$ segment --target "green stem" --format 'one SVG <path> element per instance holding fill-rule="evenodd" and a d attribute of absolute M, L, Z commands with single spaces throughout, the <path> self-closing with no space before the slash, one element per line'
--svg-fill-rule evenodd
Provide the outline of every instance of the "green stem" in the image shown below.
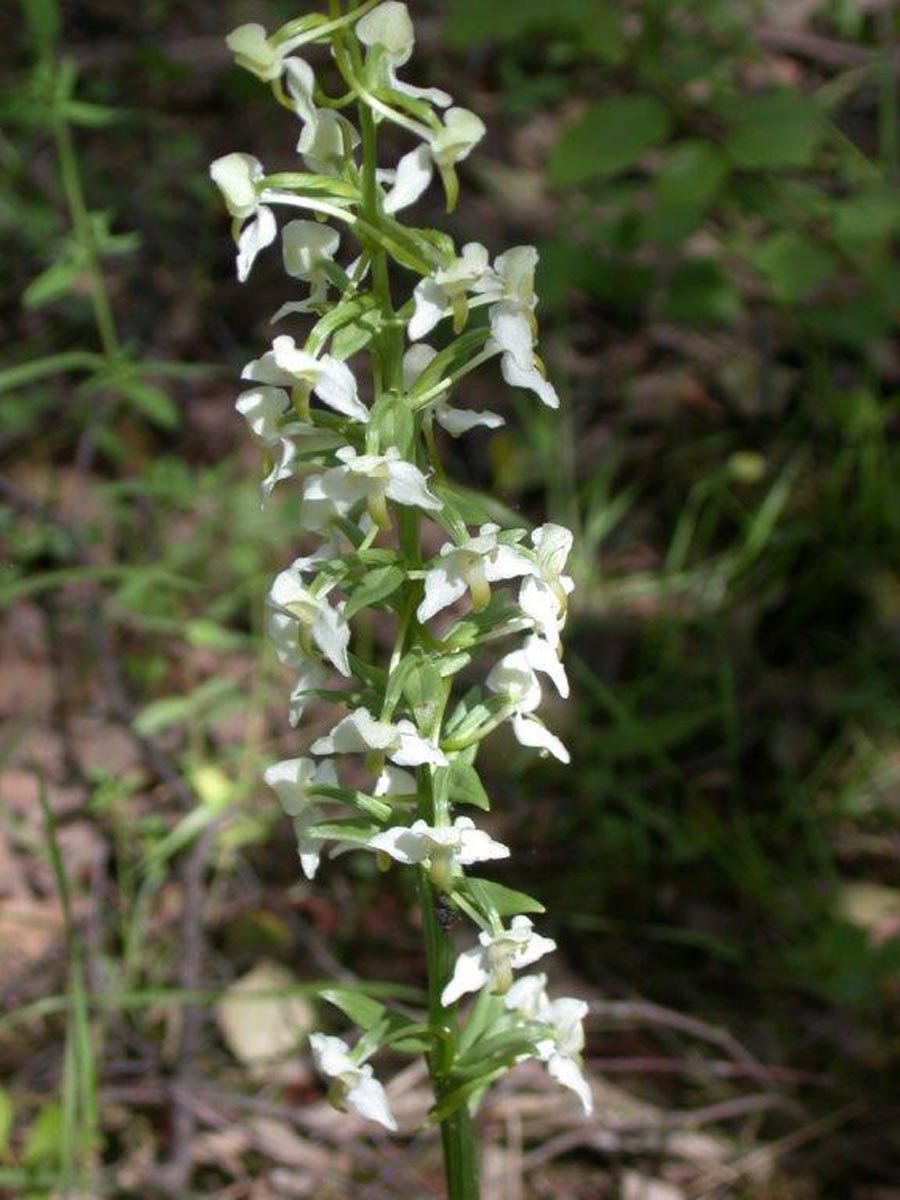
<path fill-rule="evenodd" d="M 437 1103 L 450 1090 L 458 1036 L 456 1006 L 444 1008 L 440 996 L 453 971 L 455 956 L 453 938 L 439 926 L 436 907 L 438 895 L 424 869 L 418 869 L 418 891 L 422 917 L 428 985 L 428 1017 L 434 1045 L 427 1060 Z M 391 292 L 387 254 L 379 243 L 371 244 L 373 290 L 383 319 L 380 334 L 372 341 L 373 365 L 381 391 L 402 393 L 403 325 L 396 322 Z M 440 1121 L 448 1200 L 479 1200 L 476 1140 L 471 1117 L 465 1105 Z M 377 228 L 382 215 L 377 177 L 377 132 L 374 113 L 362 96 L 358 107 L 362 145 L 362 188 L 360 217 Z M 414 565 L 419 563 L 419 510 L 410 508 L 400 513 L 400 547 Z M 417 580 L 407 581 L 395 656 L 417 631 L 412 616 L 421 585 Z M 432 767 L 424 766 L 418 772 L 418 814 L 432 826 L 436 820 Z M 343 71 L 347 58 L 339 52 L 336 60 Z M 436 733 L 443 719 L 443 710 L 435 717 Z M 351 61 L 354 47 L 348 48 Z"/>
<path fill-rule="evenodd" d="M 62 183 L 76 238 L 83 252 L 88 272 L 92 308 L 103 353 L 110 361 L 121 356 L 121 350 L 113 312 L 100 267 L 96 244 L 88 210 L 86 205 L 70 128 L 63 115 L 54 116 L 53 126 Z"/>
<path fill-rule="evenodd" d="M 458 1033 L 455 1005 L 446 1009 L 441 1002 L 441 994 L 453 971 L 455 954 L 452 936 L 440 927 L 436 912 L 437 894 L 425 870 L 420 868 L 418 872 L 418 889 L 425 945 L 427 972 L 428 1011 L 434 1046 L 427 1059 L 437 1104 L 453 1086 L 450 1073 L 457 1050 Z M 441 1135 L 448 1200 L 479 1200 L 478 1155 L 473 1122 L 467 1107 L 463 1105 L 441 1120 Z M 434 825 L 435 813 L 431 769 L 423 766 L 419 773 L 419 817 Z"/>

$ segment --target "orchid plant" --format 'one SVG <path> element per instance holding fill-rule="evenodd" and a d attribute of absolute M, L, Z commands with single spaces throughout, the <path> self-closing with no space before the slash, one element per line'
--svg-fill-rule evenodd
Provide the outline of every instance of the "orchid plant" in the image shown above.
<path fill-rule="evenodd" d="M 246 386 L 235 403 L 264 456 L 263 503 L 276 486 L 299 488 L 303 529 L 317 538 L 317 549 L 282 569 L 268 593 L 268 628 L 280 660 L 294 671 L 289 720 L 297 726 L 311 697 L 337 705 L 341 715 L 306 755 L 271 764 L 264 776 L 296 827 L 301 869 L 312 880 L 323 858 L 353 850 L 412 873 L 420 905 L 428 985 L 427 1015 L 420 1021 L 337 987 L 327 995 L 362 1031 L 352 1047 L 334 1036 L 314 1034 L 310 1047 L 335 1105 L 396 1130 L 387 1095 L 368 1061 L 380 1052 L 426 1054 L 435 1100 L 429 1118 L 441 1125 L 449 1195 L 456 1200 L 479 1195 L 472 1114 L 490 1084 L 523 1058 L 536 1058 L 591 1111 L 591 1091 L 581 1068 L 583 1001 L 547 998 L 545 975 L 520 974 L 554 949 L 554 942 L 536 931 L 530 915 L 544 911 L 537 901 L 470 871 L 510 853 L 467 814 L 491 807 L 475 766 L 480 742 L 505 722 L 520 744 L 568 763 L 567 749 L 538 716 L 545 683 L 568 695 L 560 640 L 572 583 L 565 570 L 573 536 L 559 525 L 505 529 L 490 520 L 491 506 L 445 477 L 437 427 L 454 437 L 504 424 L 500 415 L 450 405 L 455 386 L 481 366 L 553 409 L 560 403 L 535 350 L 535 249 L 519 245 L 494 258 L 477 242 L 457 248 L 445 232 L 403 224 L 399 218 L 439 176 L 451 210 L 460 191 L 456 170 L 485 134 L 483 122 L 441 90 L 416 86 L 402 77 L 415 43 L 407 5 L 393 0 L 329 0 L 329 11 L 292 20 L 271 35 L 259 24 L 242 25 L 226 38 L 238 64 L 264 81 L 296 121 L 300 169 L 271 173 L 250 153 L 227 153 L 210 167 L 232 220 L 240 281 L 279 238 L 285 273 L 306 286 L 300 298 L 283 304 L 272 321 L 307 329 L 305 335 L 282 333 L 242 373 Z M 392 617 L 393 647 L 378 658 L 352 626 L 366 608 Z M 327 45 L 342 91 L 327 91 L 300 50 Z M 379 134 L 387 125 L 413 144 L 392 169 L 379 165 Z M 465 920 L 475 928 L 475 945 L 456 956 L 454 926 Z"/>

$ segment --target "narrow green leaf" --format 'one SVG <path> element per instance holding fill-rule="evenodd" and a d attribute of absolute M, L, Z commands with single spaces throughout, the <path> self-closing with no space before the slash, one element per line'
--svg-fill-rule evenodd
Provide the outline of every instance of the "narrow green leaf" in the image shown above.
<path fill-rule="evenodd" d="M 486 811 L 490 810 L 490 800 L 482 784 L 478 773 L 474 767 L 460 760 L 455 760 L 448 769 L 449 773 L 449 800 L 452 805 L 458 805 L 462 804 L 474 806 Z"/>
<path fill-rule="evenodd" d="M 405 577 L 404 571 L 398 566 L 387 566 L 369 571 L 362 579 L 360 583 L 354 586 L 351 594 L 345 605 L 344 616 L 348 621 L 363 608 L 377 605 L 387 599 L 403 584 Z"/>
<path fill-rule="evenodd" d="M 22 0 L 22 7 L 32 41 L 42 54 L 53 49 L 59 39 L 61 28 L 61 17 L 57 0 Z"/>
<path fill-rule="evenodd" d="M 370 822 L 361 822 L 352 817 L 348 819 L 317 823 L 307 828 L 304 832 L 310 837 L 339 840 L 363 847 L 367 844 L 372 837 L 382 829 L 381 825 Z"/>
<path fill-rule="evenodd" d="M 83 267 L 72 259 L 63 259 L 52 264 L 29 283 L 22 293 L 22 303 L 25 308 L 33 309 L 49 303 L 72 290 L 73 285 L 83 272 Z"/>
<path fill-rule="evenodd" d="M 61 114 L 64 119 L 73 124 L 91 128 L 103 128 L 123 119 L 125 114 L 118 110 L 108 106 L 99 105 L 94 103 L 70 99 L 61 106 Z"/>
<path fill-rule="evenodd" d="M 311 353 L 317 354 L 329 339 L 346 326 L 358 327 L 367 321 L 366 328 L 374 321 L 376 331 L 378 327 L 377 304 L 371 295 L 350 298 L 341 302 L 316 322 L 307 340 L 307 344 Z"/>
<path fill-rule="evenodd" d="M 4 1156 L 9 1148 L 14 1118 L 14 1109 L 11 1097 L 8 1091 L 0 1088 L 0 1159 Z"/>
<path fill-rule="evenodd" d="M 160 388 L 135 378 L 126 378 L 116 381 L 118 390 L 133 406 L 138 412 L 153 424 L 163 429 L 171 429 L 178 426 L 180 419 L 179 410 L 167 393 Z"/>
<path fill-rule="evenodd" d="M 334 987 L 323 990 L 320 994 L 321 999 L 335 1006 L 364 1031 L 372 1028 L 385 1017 L 388 1011 L 385 1005 L 360 992 L 345 988 Z"/>
<path fill-rule="evenodd" d="M 47 1104 L 41 1108 L 32 1122 L 26 1136 L 22 1151 L 22 1160 L 26 1165 L 39 1167 L 54 1166 L 60 1164 L 60 1147 L 63 1130 L 63 1112 L 60 1104 L 54 1101 Z"/>
<path fill-rule="evenodd" d="M 495 912 L 501 917 L 515 916 L 521 914 L 546 912 L 545 908 L 538 900 L 527 894 L 504 886 L 496 882 L 467 875 L 459 884 L 458 889 L 469 896 L 485 913 Z"/>
<path fill-rule="evenodd" d="M 70 351 L 11 366 L 0 372 L 0 393 L 31 384 L 43 378 L 73 370 L 94 371 L 104 364 L 101 356 L 85 351 Z"/>

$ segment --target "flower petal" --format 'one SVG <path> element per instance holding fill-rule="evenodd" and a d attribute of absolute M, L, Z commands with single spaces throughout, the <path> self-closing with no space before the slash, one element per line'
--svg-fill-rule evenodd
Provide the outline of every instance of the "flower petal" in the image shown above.
<path fill-rule="evenodd" d="M 285 272 L 292 277 L 307 281 L 311 280 L 323 260 L 332 260 L 340 245 L 340 233 L 319 222 L 298 219 L 288 222 L 282 229 L 282 251 Z"/>
<path fill-rule="evenodd" d="M 245 225 L 238 238 L 237 275 L 240 282 L 246 281 L 258 253 L 272 243 L 277 235 L 277 222 L 272 210 L 262 204 L 257 210 L 255 218 Z"/>
<path fill-rule="evenodd" d="M 427 511 L 437 511 L 443 508 L 443 502 L 428 489 L 425 475 L 414 464 L 402 460 L 391 462 L 388 467 L 389 477 L 385 490 L 386 496 L 400 504 L 417 507 Z"/>
<path fill-rule="evenodd" d="M 235 403 L 235 410 L 245 418 L 254 436 L 265 442 L 271 443 L 277 441 L 279 436 L 279 419 L 290 407 L 289 397 L 284 389 L 268 385 L 261 385 L 240 393 Z"/>
<path fill-rule="evenodd" d="M 350 638 L 350 627 L 339 611 L 326 604 L 322 604 L 319 614 L 310 629 L 313 640 L 323 654 L 344 677 L 349 677 L 351 673 L 348 656 L 348 649 Z"/>
<path fill-rule="evenodd" d="M 236 152 L 217 158 L 209 167 L 211 177 L 222 193 L 229 214 L 233 217 L 243 220 L 251 216 L 257 209 L 259 202 L 256 184 L 263 176 L 264 170 L 259 160 L 251 155 Z"/>
<path fill-rule="evenodd" d="M 505 424 L 505 418 L 489 410 L 481 411 L 466 410 L 454 408 L 445 403 L 440 403 L 433 409 L 435 421 L 453 437 L 456 438 L 477 427 L 492 429 L 499 428 Z"/>
<path fill-rule="evenodd" d="M 318 739 L 311 747 L 311 753 L 316 754 L 349 753 L 365 752 L 371 749 L 386 750 L 396 745 L 399 739 L 394 726 L 384 722 L 377 721 L 367 709 L 359 708 L 347 715 L 324 737 Z"/>
<path fill-rule="evenodd" d="M 315 1032 L 309 1035 L 309 1042 L 316 1067 L 321 1073 L 333 1078 L 337 1078 L 346 1072 L 354 1070 L 356 1065 L 351 1056 L 349 1046 L 341 1039 L 337 1037 Z"/>
<path fill-rule="evenodd" d="M 257 23 L 246 23 L 232 30 L 225 38 L 226 44 L 234 55 L 237 63 L 267 83 L 281 76 L 283 63 L 283 52 L 268 39 L 265 27 Z"/>
<path fill-rule="evenodd" d="M 569 694 L 569 684 L 565 669 L 555 649 L 547 642 L 540 638 L 534 637 L 528 637 L 523 648 L 532 670 L 544 672 L 552 681 L 556 687 L 561 697 L 567 698 Z"/>
<path fill-rule="evenodd" d="M 365 423 L 369 420 L 369 413 L 358 397 L 356 381 L 351 369 L 343 362 L 326 354 L 319 361 L 321 371 L 313 388 L 314 393 L 322 402 L 336 411 L 355 420 Z"/>
<path fill-rule="evenodd" d="M 534 563 L 516 547 L 503 543 L 498 543 L 493 551 L 485 560 L 485 576 L 490 583 L 524 576 L 534 572 Z"/>
<path fill-rule="evenodd" d="M 427 190 L 433 175 L 433 163 L 428 146 L 423 144 L 401 157 L 397 165 L 395 180 L 391 190 L 384 198 L 384 211 L 389 214 L 395 214 L 416 202 Z"/>
<path fill-rule="evenodd" d="M 483 948 L 479 946 L 464 952 L 457 958 L 452 978 L 443 989 L 441 996 L 441 1004 L 445 1007 L 452 1005 L 463 995 L 480 990 L 491 979 L 485 967 Z"/>
<path fill-rule="evenodd" d="M 386 1093 L 382 1085 L 371 1073 L 371 1068 L 363 1066 L 358 1081 L 348 1091 L 345 1098 L 346 1104 L 364 1118 L 377 1122 L 391 1131 L 396 1131 L 398 1126 L 390 1108 Z"/>
<path fill-rule="evenodd" d="M 427 335 L 450 310 L 450 303 L 445 292 L 431 277 L 421 280 L 414 290 L 414 311 L 407 328 L 408 335 L 411 341 L 416 341 Z"/>
<path fill-rule="evenodd" d="M 523 580 L 518 599 L 519 605 L 523 612 L 533 623 L 535 630 L 554 648 L 560 644 L 560 629 L 562 622 L 559 599 L 552 587 L 543 580 L 529 575 Z"/>
<path fill-rule="evenodd" d="M 316 762 L 303 756 L 274 763 L 266 768 L 263 777 L 266 784 L 275 791 L 280 803 L 286 814 L 296 816 L 303 812 L 310 802 L 309 793 L 316 771 Z"/>
<path fill-rule="evenodd" d="M 435 162 L 441 166 L 450 166 L 466 158 L 485 135 L 486 128 L 482 120 L 474 113 L 462 107 L 450 107 L 444 115 L 443 128 L 431 139 L 431 153 Z"/>
<path fill-rule="evenodd" d="M 559 1083 L 575 1092 L 581 1102 L 585 1115 L 591 1115 L 593 1111 L 593 1098 L 590 1085 L 577 1061 L 562 1054 L 557 1053 L 552 1055 L 547 1062 L 548 1073 Z"/>
<path fill-rule="evenodd" d="M 429 856 L 430 846 L 426 835 L 427 827 L 425 821 L 419 820 L 411 827 L 394 827 L 372 836 L 366 844 L 369 849 L 384 852 L 397 861 L 407 865 L 421 863 Z"/>
<path fill-rule="evenodd" d="M 493 840 L 485 831 L 473 828 L 464 832 L 460 839 L 460 847 L 456 855 L 457 861 L 464 866 L 480 862 L 507 858 L 511 855 L 509 848 L 503 844 Z M 457 827 L 464 817 L 456 822 Z"/>
<path fill-rule="evenodd" d="M 504 354 L 501 359 L 501 372 L 505 381 L 512 387 L 520 387 L 533 391 L 545 405 L 556 410 L 559 406 L 559 398 L 555 389 L 536 367 L 524 368 L 510 355 Z"/>
<path fill-rule="evenodd" d="M 407 391 L 411 390 L 421 375 L 436 355 L 438 351 L 426 344 L 418 343 L 410 346 L 404 354 L 402 365 L 404 387 Z"/>
<path fill-rule="evenodd" d="M 465 594 L 467 587 L 465 578 L 446 564 L 440 563 L 426 572 L 425 580 L 425 594 L 417 609 L 417 619 L 423 623 L 431 619 L 439 612 L 453 604 Z"/>
<path fill-rule="evenodd" d="M 319 112 L 314 103 L 315 74 L 312 67 L 302 59 L 292 56 L 285 61 L 284 66 L 287 91 L 293 101 L 296 113 L 312 132 L 310 136 L 314 136 L 314 130 L 319 118 Z"/>
<path fill-rule="evenodd" d="M 568 764 L 571 760 L 569 753 L 561 741 L 544 726 L 542 722 L 531 716 L 523 713 L 517 713 L 512 716 L 511 723 L 515 737 L 521 745 L 546 751 L 563 763 Z"/>
<path fill-rule="evenodd" d="M 432 742 L 420 735 L 410 720 L 400 720 L 395 727 L 399 738 L 399 747 L 388 752 L 392 761 L 401 766 L 417 766 L 427 764 L 438 766 L 446 766 L 448 761 L 442 751 Z"/>
<path fill-rule="evenodd" d="M 491 336 L 494 342 L 504 354 L 512 357 L 523 370 L 532 369 L 534 361 L 534 338 L 531 322 L 519 305 L 508 301 L 501 301 L 491 306 L 490 313 Z"/>
<path fill-rule="evenodd" d="M 289 721 L 292 727 L 296 727 L 301 720 L 310 697 L 310 691 L 323 688 L 329 678 L 329 672 L 317 662 L 309 660 L 304 666 L 302 671 L 298 678 L 290 695 Z"/>
<path fill-rule="evenodd" d="M 381 46 L 396 65 L 403 65 L 410 57 L 414 48 L 415 38 L 414 28 L 407 5 L 399 0 L 386 0 L 365 15 L 356 23 L 355 34 L 366 47 Z"/>
<path fill-rule="evenodd" d="M 414 775 L 390 764 L 386 764 L 380 773 L 373 789 L 373 795 L 377 797 L 388 796 L 417 796 L 417 784 Z"/>

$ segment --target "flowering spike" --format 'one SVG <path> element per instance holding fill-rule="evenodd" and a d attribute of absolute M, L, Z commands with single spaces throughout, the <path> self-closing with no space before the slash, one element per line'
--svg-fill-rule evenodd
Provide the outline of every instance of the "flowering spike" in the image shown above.
<path fill-rule="evenodd" d="M 509 1037 L 508 1062 L 534 1056 L 590 1110 L 590 1089 L 581 1068 L 583 1002 L 547 999 L 544 976 L 515 976 L 555 948 L 521 912 L 505 925 L 509 893 L 469 873 L 470 866 L 506 859 L 510 851 L 458 807 L 489 805 L 476 765 L 479 742 L 505 724 L 519 743 L 568 762 L 568 751 L 537 715 L 547 680 L 563 698 L 569 689 L 560 646 L 573 581 L 565 572 L 573 535 L 548 523 L 533 531 L 463 523 L 472 501 L 445 476 L 435 426 L 454 437 L 504 424 L 502 415 L 451 406 L 456 382 L 483 365 L 554 409 L 560 402 L 537 353 L 535 274 L 539 256 L 532 246 L 515 246 L 494 257 L 477 241 L 458 248 L 444 232 L 405 226 L 396 218 L 440 176 L 451 208 L 460 189 L 456 170 L 486 133 L 482 120 L 439 89 L 420 87 L 403 79 L 416 35 L 408 7 L 396 0 L 364 0 L 297 19 L 270 34 L 259 23 L 240 26 L 226 39 L 238 63 L 262 81 L 299 124 L 297 168 L 270 176 L 250 153 L 225 154 L 210 167 L 233 223 L 239 280 L 277 239 L 290 288 L 274 319 L 307 320 L 304 333 L 280 334 L 244 367 L 236 406 L 264 456 L 263 496 L 293 480 L 301 500 L 301 526 L 318 546 L 280 571 L 269 588 L 267 628 L 279 660 L 294 671 L 289 716 L 296 727 L 314 696 L 340 705 L 329 731 L 313 740 L 308 753 L 272 764 L 264 775 L 295 827 L 302 871 L 312 879 L 325 854 L 366 851 L 417 875 L 426 937 L 429 1000 L 427 1025 L 376 1004 L 355 1047 L 324 1033 L 311 1038 L 312 1052 L 336 1105 L 396 1130 L 385 1092 L 367 1060 L 387 1043 L 424 1041 L 439 1109 L 445 1116 L 452 1200 L 478 1195 L 465 1098 L 483 1090 L 495 1073 L 496 1051 L 481 1055 L 485 1040 Z M 326 41 L 346 90 L 337 105 L 325 100 L 301 47 Z M 459 1031 L 459 1001 L 483 992 L 497 1026 Z M 354 634 L 355 617 L 365 608 L 382 610 L 376 629 L 393 628 L 393 645 L 382 650 Z M 396 165 L 378 162 L 378 131 L 389 123 L 408 141 Z M 465 915 L 476 924 L 478 942 L 453 960 L 450 931 Z M 455 676 L 484 652 L 480 687 L 458 690 Z M 422 341 L 437 329 L 440 351 Z M 491 648 L 503 638 L 514 640 L 502 653 Z"/>

